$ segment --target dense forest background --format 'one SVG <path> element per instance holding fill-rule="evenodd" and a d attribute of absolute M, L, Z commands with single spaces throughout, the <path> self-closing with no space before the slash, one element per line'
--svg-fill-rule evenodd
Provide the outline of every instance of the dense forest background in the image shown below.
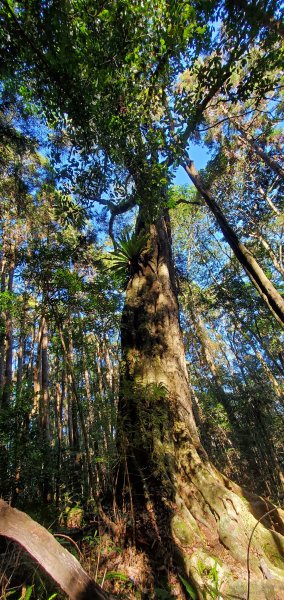
<path fill-rule="evenodd" d="M 284 299 L 283 202 L 283 6 L 275 2 L 105 2 L 18 2 L 0 1 L 2 67 L 0 86 L 0 235 L 0 475 L 2 499 L 44 524 L 81 560 L 92 577 L 117 598 L 250 598 L 223 593 L 214 560 L 209 569 L 204 557 L 196 577 L 190 568 L 186 573 L 165 553 L 150 574 L 134 553 L 133 546 L 142 554 L 152 543 L 137 525 L 136 540 L 129 532 L 137 513 L 135 493 L 141 482 L 121 470 L 122 426 L 118 416 L 124 403 L 144 402 L 143 419 L 133 416 L 134 437 L 139 423 L 147 447 L 149 429 L 166 446 L 164 407 L 168 389 L 163 380 L 124 375 L 129 356 L 121 346 L 120 330 L 125 301 L 145 268 L 153 225 L 162 215 L 170 215 L 174 275 L 194 419 L 207 459 L 227 478 L 265 499 L 266 512 L 283 502 Z M 61 597 L 16 544 L 3 544 L 0 560 L 0 598 L 46 598 Z M 193 162 L 196 149 L 207 154 L 207 164 L 198 174 Z M 160 483 L 149 489 L 165 485 L 158 474 L 160 457 L 151 473 Z M 158 451 L 153 444 L 146 460 L 152 463 Z M 184 548 L 193 545 L 184 535 L 177 543 Z M 155 307 L 159 299 L 159 288 L 151 294 Z M 189 183 L 180 185 L 182 170 Z"/>

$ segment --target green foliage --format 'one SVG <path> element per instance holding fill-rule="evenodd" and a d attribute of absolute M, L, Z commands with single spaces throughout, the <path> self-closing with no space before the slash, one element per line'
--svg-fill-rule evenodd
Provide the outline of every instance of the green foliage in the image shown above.
<path fill-rule="evenodd" d="M 56 219 L 64 225 L 62 226 L 72 225 L 79 228 L 83 226 L 86 216 L 84 208 L 75 202 L 74 197 L 66 195 L 56 191 L 55 195 L 54 206 Z"/>
<path fill-rule="evenodd" d="M 162 382 L 158 384 L 154 383 L 145 384 L 141 381 L 137 380 L 134 382 L 124 380 L 122 383 L 121 391 L 123 395 L 126 399 L 133 397 L 137 403 L 144 405 L 146 409 L 151 407 L 151 405 L 155 405 L 162 401 L 167 397 L 168 393 L 166 387 Z"/>
<path fill-rule="evenodd" d="M 102 582 L 105 580 L 111 582 L 117 586 L 118 584 L 120 592 L 121 593 L 128 593 L 126 592 L 132 590 L 133 586 L 133 583 L 131 579 L 126 575 L 122 572 L 116 571 L 109 571 L 105 573 L 103 577 Z M 120 598 L 120 593 L 119 596 Z"/>
<path fill-rule="evenodd" d="M 129 577 L 123 573 L 122 572 L 112 571 L 108 571 L 105 576 L 105 579 L 108 580 L 117 580 L 125 582 L 130 582 Z"/>
<path fill-rule="evenodd" d="M 193 600 L 197 600 L 198 596 L 197 597 L 197 593 L 190 583 L 183 577 L 180 574 L 179 577 L 190 599 L 191 598 Z"/>
<path fill-rule="evenodd" d="M 28 586 L 25 592 L 24 596 L 21 596 L 21 600 L 23 597 L 23 600 L 30 600 L 33 590 L 33 586 L 31 585 L 32 586 Z"/>
<path fill-rule="evenodd" d="M 86 542 L 89 548 L 95 545 L 99 545 L 100 543 L 100 537 L 97 530 L 91 535 L 87 535 L 83 537 L 83 542 Z"/>
<path fill-rule="evenodd" d="M 281 163 L 283 100 L 278 82 L 283 52 L 279 43 L 280 27 L 272 25 L 283 11 L 272 3 L 193 2 L 158 0 L 105 2 L 100 5 L 90 0 L 51 2 L 18 2 L 11 0 L 0 5 L 0 44 L 4 59 L 1 64 L 0 149 L 1 181 L 1 284 L 6 291 L 0 294 L 2 371 L 6 376 L 10 336 L 13 354 L 9 406 L 0 413 L 1 493 L 25 508 L 33 498 L 40 504 L 54 497 L 66 518 L 69 504 L 91 507 L 90 472 L 94 469 L 95 497 L 113 488 L 113 468 L 116 458 L 117 415 L 120 356 L 118 337 L 122 295 L 118 289 L 142 269 L 147 258 L 148 235 L 120 235 L 116 249 L 105 261 L 107 269 L 101 270 L 101 252 L 94 234 L 104 246 L 109 214 L 124 228 L 124 212 L 137 206 L 147 226 L 169 208 L 174 215 L 174 251 L 183 294 L 182 321 L 191 380 L 198 403 L 201 436 L 218 466 L 224 459 L 224 468 L 242 483 L 241 469 L 247 470 L 248 482 L 256 484 L 256 470 L 261 474 L 260 487 L 267 479 L 269 496 L 277 491 L 277 470 L 273 464 L 274 451 L 283 446 L 283 360 L 280 335 L 232 256 L 206 209 L 197 207 L 198 195 L 192 188 L 175 186 L 167 190 L 177 165 L 184 163 L 184 149 L 206 144 L 211 160 L 202 174 L 225 214 L 281 291 L 281 272 L 274 264 L 281 262 L 283 182 L 255 155 L 251 144 L 241 145 L 240 125 L 269 157 Z M 164 386 L 138 383 L 121 386 L 121 396 L 134 410 L 123 425 L 131 443 L 138 434 L 152 459 L 152 475 L 159 477 L 165 468 L 158 444 L 166 444 L 172 430 L 170 399 Z M 217 563 L 209 571 L 199 565 L 212 599 L 219 595 Z M 45 598 L 50 592 L 32 585 L 30 579 L 25 595 Z M 105 578 L 132 584 L 123 573 L 109 571 Z M 14 292 L 7 292 L 8 273 L 15 264 Z M 190 598 L 197 598 L 194 588 L 180 578 Z M 52 156 L 53 166 L 37 152 L 39 146 Z M 156 597 L 170 597 L 170 591 L 156 587 Z M 47 330 L 43 335 L 40 330 L 42 314 L 47 318 Z M 262 246 L 257 234 L 264 236 L 273 254 Z M 43 388 L 44 357 L 49 390 Z M 44 405 L 48 413 L 48 428 L 43 418 Z M 89 545 L 100 545 L 95 533 Z M 90 456 L 90 469 L 86 465 L 87 449 Z M 45 119 L 44 128 L 40 127 L 39 115 Z M 60 325 L 66 350 L 58 332 Z M 12 317 L 11 337 L 7 328 Z M 48 344 L 45 353 L 41 338 Z M 185 286 L 189 280 L 192 294 Z M 40 384 L 36 398 L 34 387 Z"/>
<path fill-rule="evenodd" d="M 62 266 L 55 270 L 53 274 L 50 282 L 53 296 L 59 299 L 68 300 L 70 301 L 75 300 L 77 294 L 82 291 L 84 287 L 82 279 L 76 271 L 72 270 L 72 271 L 67 267 Z"/>
<path fill-rule="evenodd" d="M 176 209 L 179 204 L 186 211 L 192 212 L 196 213 L 196 206 L 191 206 L 192 201 L 196 204 L 196 193 L 194 189 L 188 185 L 173 185 L 169 188 L 167 198 L 168 196 L 167 205 L 168 209 Z"/>
<path fill-rule="evenodd" d="M 218 563 L 216 559 L 214 565 L 210 569 L 201 561 L 198 562 L 198 571 L 200 575 L 204 578 L 206 590 L 212 600 L 218 600 L 220 596 L 220 585 L 221 583 L 219 579 L 219 574 L 217 568 Z"/>
<path fill-rule="evenodd" d="M 118 239 L 117 247 L 106 260 L 109 262 L 108 270 L 113 273 L 122 284 L 126 286 L 130 278 L 134 276 L 142 265 L 143 261 L 141 254 L 146 248 L 148 236 L 144 234 L 135 235 L 126 234 Z"/>
<path fill-rule="evenodd" d="M 19 313 L 22 306 L 22 301 L 21 297 L 16 294 L 16 293 L 8 291 L 4 291 L 6 292 L 0 292 L 0 312 L 8 312 L 13 316 L 17 316 Z"/>

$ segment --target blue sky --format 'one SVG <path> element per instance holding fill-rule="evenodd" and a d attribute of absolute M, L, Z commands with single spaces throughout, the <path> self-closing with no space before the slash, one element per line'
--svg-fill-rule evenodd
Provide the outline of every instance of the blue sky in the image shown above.
<path fill-rule="evenodd" d="M 191 160 L 193 160 L 196 168 L 199 170 L 204 168 L 210 157 L 210 152 L 199 144 L 190 144 L 188 151 Z M 173 182 L 176 185 L 180 185 L 191 184 L 189 178 L 182 167 L 179 167 L 176 172 L 175 178 Z"/>

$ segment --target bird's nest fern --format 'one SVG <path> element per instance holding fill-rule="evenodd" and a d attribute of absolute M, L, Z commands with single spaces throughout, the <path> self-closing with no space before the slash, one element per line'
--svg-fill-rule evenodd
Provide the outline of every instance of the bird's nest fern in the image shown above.
<path fill-rule="evenodd" d="M 116 249 L 107 257 L 108 264 L 107 268 L 118 280 L 123 287 L 126 287 L 129 280 L 138 272 L 142 265 L 141 254 L 145 249 L 147 244 L 148 236 L 144 234 L 133 234 L 131 237 L 128 233 L 118 238 Z"/>

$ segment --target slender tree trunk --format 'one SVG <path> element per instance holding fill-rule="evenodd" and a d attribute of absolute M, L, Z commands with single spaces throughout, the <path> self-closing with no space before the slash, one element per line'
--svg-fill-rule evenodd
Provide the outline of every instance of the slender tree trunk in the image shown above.
<path fill-rule="evenodd" d="M 269 366 L 264 359 L 261 353 L 252 345 L 254 348 L 256 355 L 264 370 L 274 390 L 277 397 L 281 402 L 282 405 L 284 405 L 284 399 L 283 382 L 281 387 L 275 376 L 271 370 Z"/>
<path fill-rule="evenodd" d="M 53 493 L 48 469 L 50 457 L 49 453 L 50 447 L 49 396 L 48 367 L 48 343 L 47 322 L 44 314 L 41 318 L 38 334 L 38 341 L 37 356 L 34 371 L 34 403 L 33 412 L 38 418 L 40 441 L 43 454 L 42 455 L 43 464 L 42 493 L 43 501 L 48 502 L 51 500 Z"/>
<path fill-rule="evenodd" d="M 139 267 L 129 282 L 122 319 L 122 365 L 118 428 L 120 443 L 121 466 L 117 489 L 117 500 L 122 507 L 130 506 L 125 536 L 142 549 L 153 569 L 156 585 L 160 583 L 161 575 L 165 578 L 165 564 L 172 570 L 175 563 L 184 575 L 192 581 L 198 591 L 198 598 L 208 598 L 213 585 L 212 569 L 217 571 L 218 593 L 229 594 L 233 597 L 246 598 L 247 586 L 247 553 L 249 538 L 257 522 L 255 517 L 263 517 L 268 505 L 259 498 L 248 494 L 223 476 L 210 464 L 199 440 L 192 412 L 184 350 L 180 328 L 171 249 L 168 215 L 163 216 L 150 226 L 150 235 L 147 248 L 141 255 Z M 251 543 L 250 572 L 252 599 L 263 600 L 266 592 L 284 593 L 284 570 L 279 568 L 280 547 L 284 548 L 284 526 L 278 509 L 275 516 L 273 533 L 269 529 L 269 521 L 257 525 L 257 533 Z M 272 576 L 269 581 L 264 578 L 264 569 Z"/>
<path fill-rule="evenodd" d="M 91 386 L 89 373 L 86 364 L 86 356 L 83 348 L 82 355 L 82 362 L 85 385 L 86 394 L 88 403 L 88 409 L 87 414 L 88 414 L 86 426 L 87 435 L 92 442 L 93 449 L 95 458 L 99 459 L 100 455 L 98 440 L 98 437 L 94 431 L 95 426 L 94 411 L 94 402 L 93 400 Z M 98 490 L 103 489 L 102 482 L 103 481 L 100 464 L 99 462 L 95 463 L 96 486 Z M 83 336 L 82 339 L 83 342 Z"/>
<path fill-rule="evenodd" d="M 265 164 L 267 166 L 272 170 L 282 179 L 284 179 L 284 170 L 278 162 L 267 154 L 257 142 L 253 138 L 249 136 L 246 130 L 236 119 L 232 119 L 232 122 L 236 130 L 239 132 L 240 136 L 237 136 L 242 140 L 244 140 L 245 144 L 251 148 L 256 154 Z M 227 114 L 229 114 L 227 110 L 223 110 Z"/>
<path fill-rule="evenodd" d="M 275 368 L 282 378 L 284 377 L 284 365 L 278 362 L 275 357 L 270 351 L 267 347 L 263 338 L 257 327 L 253 328 L 249 326 L 248 322 L 241 319 L 240 315 L 237 316 L 238 321 L 234 323 L 235 327 L 241 329 L 241 333 L 246 340 L 253 345 L 253 339 L 259 346 L 269 362 L 273 364 Z M 226 291 L 226 296 L 230 302 L 232 298 Z M 233 316 L 235 320 L 236 318 L 235 312 Z M 242 327 L 240 328 L 240 324 Z M 255 323 L 256 326 L 256 320 Z"/>
<path fill-rule="evenodd" d="M 75 452 L 76 450 L 79 456 L 80 449 L 80 436 L 78 422 L 78 408 L 76 400 L 77 388 L 75 383 L 75 388 L 74 386 L 75 378 L 73 372 L 74 359 L 74 355 L 73 340 L 71 331 L 69 331 L 68 340 L 68 347 L 66 346 L 64 351 L 67 370 L 68 386 L 69 393 L 71 401 L 71 425 L 72 429 L 73 449 Z M 62 329 L 60 331 L 61 344 L 64 341 Z"/>
<path fill-rule="evenodd" d="M 210 337 L 207 331 L 197 307 L 194 305 L 193 300 L 189 307 L 191 318 L 195 328 L 196 334 L 199 340 L 201 347 L 203 356 L 214 381 L 219 400 L 224 407 L 230 420 L 234 426 L 237 426 L 237 422 L 232 407 L 224 390 L 220 375 L 212 354 Z"/>
<path fill-rule="evenodd" d="M 58 330 L 65 359 L 71 382 L 72 390 L 74 396 L 76 409 L 78 413 L 82 432 L 83 442 L 85 453 L 88 473 L 89 479 L 89 485 L 92 497 L 95 498 L 96 496 L 94 480 L 93 468 L 90 451 L 88 436 L 83 410 L 80 398 L 77 387 L 73 364 L 73 345 L 70 350 L 70 343 L 68 352 L 67 349 L 62 330 L 61 326 L 57 322 Z"/>
<path fill-rule="evenodd" d="M 41 372 L 42 387 L 41 410 L 41 425 L 44 432 L 44 436 L 47 441 L 49 441 L 49 400 L 48 377 L 48 340 L 47 323 L 44 317 L 44 322 L 42 336 L 42 344 L 41 365 L 42 363 Z"/>
<path fill-rule="evenodd" d="M 5 348 L 5 362 L 4 381 L 2 397 L 2 403 L 3 407 L 8 407 L 10 403 L 12 387 L 13 367 L 13 327 L 11 311 L 9 309 L 6 314 L 6 325 Z M 13 290 L 14 268 L 14 263 L 10 265 L 8 277 L 8 285 L 7 289 L 10 294 Z"/>
<path fill-rule="evenodd" d="M 34 366 L 33 371 L 33 403 L 32 414 L 39 418 L 40 404 L 41 382 L 42 355 L 42 341 L 44 325 L 44 319 L 45 318 L 41 317 L 38 330 L 37 337 L 36 336 L 37 346 L 36 357 Z"/>
<path fill-rule="evenodd" d="M 108 342 L 106 338 L 105 340 L 104 338 L 102 351 L 104 360 L 105 368 L 105 385 L 107 392 L 112 392 L 113 390 L 113 367 L 112 363 L 110 359 L 110 355 L 109 351 Z"/>
<path fill-rule="evenodd" d="M 21 469 L 21 465 L 22 459 L 20 450 L 21 438 L 26 425 L 24 418 L 24 423 L 22 422 L 20 417 L 16 419 L 16 424 L 14 434 L 14 476 L 13 487 L 11 497 L 11 502 L 14 507 L 16 505 L 19 488 L 19 484 Z M 17 368 L 16 391 L 16 407 L 22 409 L 21 397 L 22 389 L 23 369 L 25 341 L 23 327 L 24 329 L 24 323 L 22 320 L 17 353 L 18 361 Z"/>
<path fill-rule="evenodd" d="M 244 439 L 244 416 L 240 419 L 236 413 L 223 386 L 222 379 L 212 353 L 212 343 L 210 337 L 201 317 L 198 309 L 192 297 L 188 307 L 190 311 L 192 321 L 194 325 L 196 333 L 202 349 L 202 354 L 214 381 L 218 400 L 223 406 L 226 412 L 234 434 L 234 446 L 237 446 L 245 463 L 249 465 L 249 474 L 254 474 L 254 484 L 257 480 L 258 486 L 253 488 L 262 493 L 266 492 L 269 484 L 269 493 L 275 498 L 281 497 L 283 490 L 283 478 L 276 453 L 273 441 L 269 433 L 266 422 L 262 418 L 260 430 L 259 423 L 261 415 L 259 406 L 255 412 L 251 409 L 250 420 L 252 427 L 249 427 Z M 275 390 L 278 398 L 283 401 L 283 394 L 277 381 L 262 356 L 250 340 L 251 345 L 265 371 Z M 255 469 L 255 461 L 253 460 L 251 449 L 253 445 L 256 452 L 260 453 L 263 461 L 259 461 L 259 468 Z M 246 382 L 246 374 L 243 370 L 243 363 L 240 359 L 236 350 L 235 345 L 233 345 L 232 349 L 235 355 L 243 376 L 244 381 Z M 266 482 L 263 481 L 263 464 L 264 460 L 267 465 Z M 204 446 L 208 449 L 206 441 L 203 436 Z M 266 485 L 261 489 L 261 481 Z M 254 377 L 252 372 L 249 377 Z"/>
<path fill-rule="evenodd" d="M 231 115 L 228 109 L 223 105 L 222 109 L 225 114 L 229 117 L 230 121 L 239 133 L 238 138 L 253 150 L 258 157 L 263 161 L 265 165 L 269 167 L 279 178 L 284 179 L 284 170 L 281 166 L 279 162 L 273 158 L 269 156 L 269 154 L 263 150 L 261 146 L 249 135 L 247 130 L 241 123 L 238 118 Z"/>
<path fill-rule="evenodd" d="M 44 316 L 42 320 L 41 353 L 41 385 L 40 404 L 39 408 L 40 416 L 40 425 L 43 437 L 43 439 L 49 444 L 50 436 L 49 409 L 49 394 L 48 371 L 48 334 L 46 318 Z"/>
<path fill-rule="evenodd" d="M 192 161 L 187 159 L 184 163 L 183 167 L 191 180 L 204 199 L 207 205 L 215 217 L 221 229 L 225 239 L 232 249 L 236 257 L 242 265 L 251 281 L 254 286 L 269 309 L 271 313 L 277 320 L 284 330 L 284 300 L 267 277 L 249 249 L 243 244 L 239 240 L 236 234 L 229 224 L 226 218 L 214 199 L 211 193 L 203 184 L 199 175 Z"/>
<path fill-rule="evenodd" d="M 25 352 L 25 338 L 23 333 L 21 330 L 20 334 L 18 347 L 17 354 L 18 359 L 17 370 L 17 398 L 20 399 L 21 393 L 22 384 L 23 376 L 24 354 Z"/>
<path fill-rule="evenodd" d="M 220 427 L 215 437 L 222 445 L 222 455 L 226 457 L 224 464 L 227 462 L 230 468 L 230 474 L 236 478 L 233 473 L 237 470 L 238 465 L 232 463 L 230 454 L 227 448 L 236 447 L 241 451 L 241 424 L 238 419 L 233 406 L 230 400 L 230 395 L 226 394 L 220 372 L 213 355 L 212 348 L 212 343 L 198 308 L 191 293 L 191 297 L 188 306 L 189 312 L 193 325 L 196 336 L 200 344 L 201 350 L 201 360 L 207 367 L 207 373 L 210 373 L 212 378 L 214 394 L 216 395 L 216 403 L 219 402 L 223 407 L 231 426 L 233 442 L 229 439 L 229 433 Z M 210 455 L 212 448 L 212 441 L 215 442 L 214 435 L 210 431 L 210 424 L 208 428 L 205 418 L 201 427 L 201 435 L 204 446 Z M 218 456 L 218 460 L 223 458 Z M 217 464 L 221 465 L 220 460 Z"/>
<path fill-rule="evenodd" d="M 102 398 L 103 398 L 104 392 L 103 378 L 101 364 L 101 350 L 100 345 L 98 339 L 96 342 L 96 364 L 98 379 L 98 384 L 99 392 Z"/>
<path fill-rule="evenodd" d="M 270 208 L 275 214 L 279 216 L 281 215 L 281 211 L 277 208 L 270 196 L 264 190 L 260 185 L 258 188 L 258 190 L 259 194 L 264 198 Z M 251 180 L 253 181 L 253 179 L 251 176 Z"/>
<path fill-rule="evenodd" d="M 276 270 L 284 277 L 284 268 L 282 264 L 279 261 L 273 250 L 270 245 L 260 232 L 256 231 L 255 231 L 251 233 L 250 232 L 250 237 L 257 239 L 261 244 L 263 247 L 267 252 Z"/>
<path fill-rule="evenodd" d="M 265 401 L 265 396 L 261 399 L 252 394 L 243 409 L 246 422 L 246 428 L 243 428 L 243 433 L 244 445 L 246 448 L 247 459 L 252 475 L 254 470 L 256 489 L 262 493 L 268 493 L 271 497 L 281 499 L 283 492 L 283 476 L 275 448 L 275 444 L 271 434 L 268 416 L 275 409 L 271 405 L 271 400 L 269 396 Z M 236 346 L 232 338 L 231 343 L 231 348 L 241 371 L 245 382 L 248 374 L 249 379 L 253 380 L 255 376 L 254 371 L 243 360 L 239 355 Z M 265 372 L 269 371 L 272 376 L 272 374 L 261 355 L 255 348 L 250 339 L 251 345 L 255 352 Z M 246 431 L 247 427 L 249 431 L 247 435 Z"/>
<path fill-rule="evenodd" d="M 64 372 L 59 373 L 59 366 L 57 362 L 57 379 L 61 378 L 61 381 L 57 381 L 56 384 L 55 403 L 54 407 L 55 411 L 55 423 L 57 438 L 57 468 L 55 488 L 55 500 L 56 506 L 58 509 L 60 502 L 60 487 L 61 477 L 62 455 L 62 441 L 63 417 L 63 413 L 65 394 L 65 383 Z"/>
<path fill-rule="evenodd" d="M 0 317 L 0 398 L 2 399 L 3 388 L 4 384 L 5 357 L 5 313 L 6 312 L 2 311 Z M 3 256 L 0 263 L 1 270 L 0 272 L 1 276 L 0 283 L 0 287 L 1 293 L 5 292 L 6 288 L 6 279 L 5 266 L 6 262 Z"/>
<path fill-rule="evenodd" d="M 74 440 L 73 421 L 73 409 L 74 403 L 72 391 L 70 387 L 69 381 L 70 379 L 69 372 L 67 372 L 66 362 L 64 356 L 64 387 L 66 391 L 67 405 L 67 413 L 68 435 L 69 447 L 71 451 L 75 451 L 75 446 L 76 440 Z"/>

